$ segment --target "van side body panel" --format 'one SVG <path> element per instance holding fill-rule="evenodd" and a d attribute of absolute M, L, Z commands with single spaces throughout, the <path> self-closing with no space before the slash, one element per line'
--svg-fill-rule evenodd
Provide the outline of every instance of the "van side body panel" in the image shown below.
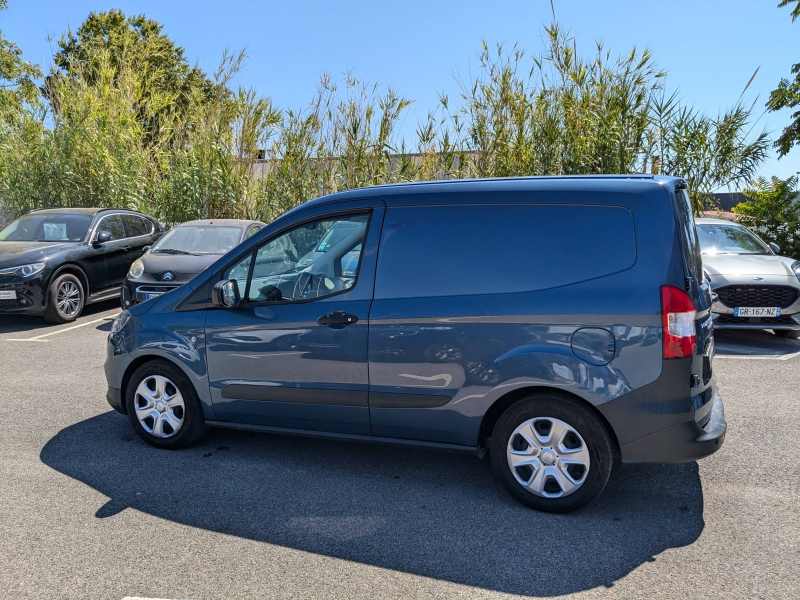
<path fill-rule="evenodd" d="M 481 421 L 491 405 L 511 391 L 531 387 L 559 389 L 579 396 L 597 408 L 656 381 L 662 370 L 660 285 L 682 285 L 683 276 L 675 229 L 671 195 L 668 187 L 651 182 L 629 183 L 601 182 L 590 191 L 557 189 L 543 191 L 443 194 L 439 202 L 456 213 L 490 202 L 492 211 L 521 216 L 508 206 L 579 208 L 591 212 L 593 227 L 604 233 L 588 249 L 571 221 L 523 224 L 509 223 L 508 234 L 521 239 L 464 239 L 464 244 L 486 244 L 486 260 L 473 251 L 474 269 L 441 275 L 456 293 L 436 289 L 437 269 L 456 267 L 458 260 L 427 264 L 411 250 L 400 275 L 382 269 L 393 266 L 391 237 L 406 235 L 408 229 L 419 228 L 422 236 L 431 234 L 421 224 L 432 215 L 447 238 L 446 210 L 431 211 L 429 198 L 423 207 L 415 195 L 389 198 L 379 254 L 375 296 L 370 314 L 370 412 L 373 435 L 477 446 Z M 522 249 L 509 262 L 537 261 L 536 252 L 551 258 L 560 238 L 567 261 L 577 260 L 567 251 L 576 248 L 586 266 L 583 278 L 573 263 L 546 265 L 538 268 L 557 283 L 551 288 L 546 281 L 515 281 L 491 253 L 492 244 Z M 670 411 L 669 417 L 623 434 L 620 444 L 683 419 L 691 419 L 688 369 L 683 403 L 658 407 L 658 412 Z M 575 333 L 586 329 L 603 332 L 613 341 L 610 348 L 573 348 Z M 608 259 L 605 252 L 627 252 L 619 236 L 632 235 L 633 261 Z M 586 360 L 587 353 L 611 352 L 610 361 Z M 632 218 L 629 234 L 619 214 L 610 211 L 625 211 Z M 562 271 L 577 272 L 574 284 L 558 274 Z M 407 265 L 418 265 L 419 276 L 414 278 Z M 600 265 L 600 277 L 592 277 L 593 264 Z M 601 335 L 580 336 L 584 340 L 603 339 Z M 608 274 L 607 264 L 623 267 Z M 426 407 L 419 403 L 424 396 L 432 398 Z M 545 247 L 536 241 L 548 238 Z M 425 237 L 417 246 L 426 247 Z"/>

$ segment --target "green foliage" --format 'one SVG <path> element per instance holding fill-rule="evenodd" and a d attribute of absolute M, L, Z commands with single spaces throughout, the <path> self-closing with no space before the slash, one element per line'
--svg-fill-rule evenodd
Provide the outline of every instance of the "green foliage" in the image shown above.
<path fill-rule="evenodd" d="M 795 5 L 791 13 L 793 23 L 800 15 L 800 0 L 782 0 L 778 5 L 779 8 L 790 6 L 793 4 Z"/>
<path fill-rule="evenodd" d="M 783 78 L 779 83 L 777 88 L 770 93 L 769 99 L 766 105 L 768 110 L 775 111 L 787 108 L 791 109 L 800 107 L 800 63 L 796 63 L 791 68 L 792 79 Z M 796 145 L 800 145 L 800 110 L 791 113 L 791 123 L 786 127 L 774 143 L 781 159 Z M 777 7 L 783 7 L 795 4 L 791 14 L 793 23 L 800 15 L 800 0 L 782 0 Z"/>
<path fill-rule="evenodd" d="M 800 259 L 800 195 L 796 190 L 798 179 L 794 176 L 784 180 L 774 177 L 769 180 L 763 177 L 756 178 L 744 191 L 745 196 L 751 200 L 735 206 L 732 211 L 742 216 L 741 221 L 756 230 L 768 241 L 773 241 L 780 246 L 782 255 Z"/>
<path fill-rule="evenodd" d="M 776 111 L 786 108 L 796 108 L 800 106 L 800 62 L 791 66 L 791 72 L 794 77 L 793 80 L 783 78 L 776 89 L 771 92 L 767 107 L 771 111 Z M 784 156 L 796 145 L 800 145 L 800 110 L 791 113 L 792 121 L 782 132 L 773 145 L 778 149 L 779 158 Z"/>
<path fill-rule="evenodd" d="M 654 64 L 650 50 L 639 52 L 634 48 L 629 54 L 612 59 L 610 53 L 597 43 L 593 59 L 580 58 L 575 42 L 557 24 L 544 29 L 545 53 L 531 57 L 515 45 L 509 50 L 500 45 L 492 52 L 484 41 L 479 58 L 479 72 L 470 82 L 461 82 L 461 106 L 448 117 L 457 145 L 469 154 L 471 176 L 504 176 L 558 174 L 623 173 L 642 170 L 646 152 L 645 139 L 650 123 L 650 108 L 665 73 Z M 531 64 L 530 69 L 523 66 L 528 59 Z M 447 110 L 447 98 L 442 102 Z"/>
<path fill-rule="evenodd" d="M 739 104 L 715 118 L 703 115 L 688 107 L 680 106 L 673 96 L 655 103 L 652 134 L 654 155 L 659 157 L 662 173 L 683 177 L 687 181 L 695 213 L 699 214 L 707 205 L 713 191 L 725 187 L 738 187 L 755 177 L 758 167 L 767 156 L 769 141 L 764 131 L 753 139 L 748 136 L 751 126 L 751 111 Z"/>
<path fill-rule="evenodd" d="M 126 17 L 122 10 L 113 10 L 91 14 L 75 33 L 69 32 L 58 41 L 59 50 L 54 57 L 54 65 L 45 92 L 50 95 L 51 79 L 83 77 L 89 85 L 99 85 L 102 81 L 92 79 L 97 70 L 93 64 L 102 56 L 109 63 L 107 67 L 118 73 L 125 71 L 140 71 L 139 87 L 143 106 L 133 107 L 151 139 L 175 113 L 182 121 L 187 118 L 198 95 L 210 101 L 214 96 L 213 84 L 198 66 L 190 66 L 181 48 L 162 32 L 162 26 L 144 15 Z M 62 109 L 55 97 L 51 97 L 54 111 Z M 152 110 L 155 98 L 159 99 L 161 105 L 158 110 Z"/>
<path fill-rule="evenodd" d="M 412 101 L 392 89 L 369 84 L 348 73 L 339 80 L 323 75 L 313 99 L 306 108 L 279 110 L 252 90 L 233 87 L 233 79 L 245 63 L 245 53 L 225 54 L 213 78 L 188 65 L 183 54 L 154 21 L 111 11 L 91 15 L 76 33 L 63 37 L 46 82 L 43 103 L 28 103 L 0 138 L 0 199 L 16 213 L 44 206 L 119 206 L 148 212 L 169 224 L 196 218 L 258 218 L 269 222 L 291 208 L 320 195 L 358 187 L 394 182 L 448 178 L 640 172 L 657 171 L 688 177 L 698 209 L 708 191 L 751 179 L 766 150 L 766 136 L 749 137 L 750 112 L 739 106 L 717 118 L 706 117 L 663 94 L 664 72 L 656 66 L 649 49 L 614 57 L 598 43 L 588 59 L 578 53 L 577 42 L 556 25 L 543 29 L 544 52 L 531 56 L 519 48 L 481 46 L 478 70 L 462 83 L 457 103 L 442 96 L 439 108 L 418 123 L 415 140 L 408 146 L 397 131 Z"/>
<path fill-rule="evenodd" d="M 22 116 L 23 109 L 26 105 L 35 104 L 38 100 L 39 90 L 34 81 L 42 75 L 38 66 L 22 60 L 22 52 L 18 46 L 6 39 L 2 31 L 0 31 L 0 129 L 12 124 L 17 123 Z M 0 10 L 8 9 L 6 0 L 0 0 Z"/>

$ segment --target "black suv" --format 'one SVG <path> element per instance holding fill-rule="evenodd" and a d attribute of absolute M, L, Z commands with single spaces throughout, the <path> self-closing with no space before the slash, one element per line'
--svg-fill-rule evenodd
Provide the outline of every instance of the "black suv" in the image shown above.
<path fill-rule="evenodd" d="M 116 209 L 77 208 L 73 209 L 46 209 L 33 211 L 14 221 L 0 232 L 0 313 L 15 313 L 39 315 L 52 322 L 63 323 L 75 320 L 81 313 L 85 305 L 114 298 L 120 294 L 120 285 L 132 263 L 163 234 L 164 229 L 154 218 L 132 211 Z"/>

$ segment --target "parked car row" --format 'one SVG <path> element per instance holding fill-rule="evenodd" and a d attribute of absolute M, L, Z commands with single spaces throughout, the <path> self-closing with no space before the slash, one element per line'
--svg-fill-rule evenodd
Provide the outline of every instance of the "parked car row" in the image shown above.
<path fill-rule="evenodd" d="M 0 232 L 0 312 L 39 315 L 54 323 L 75 321 L 86 305 L 119 297 L 124 308 L 156 297 L 184 284 L 230 250 L 263 227 L 263 223 L 255 221 L 225 220 L 194 221 L 177 226 L 166 233 L 155 218 L 128 210 L 79 208 L 75 209 L 49 209 L 33 211 L 14 221 Z"/>

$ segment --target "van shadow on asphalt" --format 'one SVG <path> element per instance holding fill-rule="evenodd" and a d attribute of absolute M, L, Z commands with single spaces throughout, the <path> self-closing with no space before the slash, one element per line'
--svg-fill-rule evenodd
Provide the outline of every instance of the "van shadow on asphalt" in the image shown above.
<path fill-rule="evenodd" d="M 570 515 L 549 515 L 526 509 L 511 499 L 493 477 L 488 459 L 479 462 L 474 456 L 421 449 L 360 444 L 213 429 L 203 441 L 181 452 L 152 449 L 135 435 L 126 417 L 111 411 L 63 429 L 45 445 L 39 457 L 46 465 L 111 497 L 105 505 L 76 509 L 96 511 L 97 518 L 111 518 L 128 507 L 181 524 L 431 578 L 515 594 L 554 596 L 613 584 L 666 549 L 692 544 L 703 531 L 703 495 L 697 464 L 617 468 L 602 496 L 587 508 Z"/>

